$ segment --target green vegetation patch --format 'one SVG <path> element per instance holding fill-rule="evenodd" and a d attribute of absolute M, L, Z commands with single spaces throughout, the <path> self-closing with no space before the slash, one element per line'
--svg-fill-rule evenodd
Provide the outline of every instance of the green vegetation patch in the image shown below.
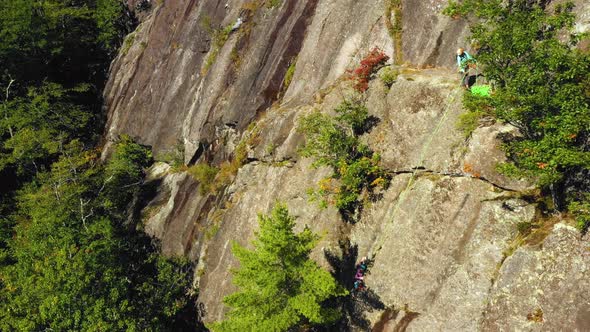
<path fill-rule="evenodd" d="M 282 0 L 266 0 L 266 7 L 270 9 L 280 6 L 282 4 Z"/>
<path fill-rule="evenodd" d="M 135 33 L 130 33 L 132 34 L 127 35 L 125 39 L 124 40 L 123 45 L 121 49 L 121 53 L 125 56 L 129 53 L 128 52 L 133 45 L 135 41 Z"/>
<path fill-rule="evenodd" d="M 236 243 L 232 247 L 233 254 L 238 258 L 240 267 L 232 271 L 234 283 L 240 290 L 224 298 L 224 303 L 231 308 L 226 316 L 226 320 L 207 326 L 213 331 L 280 331 L 297 330 L 296 327 L 305 323 L 317 325 L 329 325 L 341 317 L 339 311 L 325 305 L 327 300 L 346 295 L 347 291 L 340 286 L 329 272 L 324 270 L 313 260 L 308 257 L 320 238 L 307 227 L 300 233 L 294 233 L 295 219 L 289 212 L 285 205 L 277 204 L 269 215 L 258 215 L 260 229 L 252 243 L 253 249 L 248 249 Z"/>
<path fill-rule="evenodd" d="M 493 116 L 493 107 L 491 104 L 492 100 L 486 96 L 482 96 L 474 94 L 466 94 L 463 99 L 463 105 L 467 111 L 459 116 L 457 124 L 457 128 L 462 131 L 466 138 L 470 137 L 474 130 L 478 128 L 480 124 L 480 120 L 485 117 Z"/>
<path fill-rule="evenodd" d="M 316 111 L 300 120 L 298 130 L 306 136 L 306 144 L 300 148 L 300 154 L 305 157 L 310 157 L 315 159 L 313 166 L 330 166 L 335 171 L 331 177 L 320 181 L 318 191 L 311 193 L 312 198 L 321 198 L 322 206 L 332 202 L 344 215 L 354 215 L 362 204 L 359 200 L 363 192 L 367 193 L 378 187 L 386 187 L 389 181 L 385 171 L 379 166 L 380 156 L 372 151 L 359 140 L 359 136 L 368 130 L 370 119 L 367 108 L 358 100 L 345 100 L 335 110 L 336 118 Z"/>
<path fill-rule="evenodd" d="M 179 313 L 191 309 L 191 264 L 184 259 L 167 259 L 160 255 L 157 243 L 136 229 L 134 210 L 145 179 L 144 169 L 152 163 L 151 151 L 123 135 L 110 147 L 111 157 L 103 160 L 97 142 L 104 132 L 101 95 L 112 58 L 132 24 L 125 14 L 124 2 L 116 0 L 78 1 L 44 0 L 35 1 L 16 0 L 4 2 L 0 11 L 0 89 L 2 93 L 0 100 L 0 285 L 0 331 L 150 331 L 177 330 L 176 324 L 184 319 Z M 133 43 L 134 35 L 130 35 L 121 52 L 125 53 Z"/>
<path fill-rule="evenodd" d="M 575 21 L 572 2 L 547 8 L 539 2 L 521 0 L 506 2 L 498 0 L 466 0 L 461 2 L 451 1 L 444 12 L 453 17 L 466 17 L 470 20 L 473 44 L 481 50 L 476 56 L 488 81 L 494 82 L 495 92 L 487 97 L 491 115 L 500 121 L 511 124 L 519 129 L 523 137 L 506 137 L 503 147 L 510 161 L 499 166 L 500 171 L 512 176 L 536 178 L 540 186 L 554 197 L 562 197 L 564 192 L 569 193 L 558 206 L 569 206 L 570 212 L 575 215 L 582 229 L 587 229 L 588 217 L 586 184 L 581 180 L 590 170 L 590 151 L 587 139 L 590 133 L 590 54 L 579 49 L 575 46 L 588 35 L 576 35 L 573 30 Z M 475 112 L 474 117 L 481 112 L 477 105 L 467 103 L 468 111 Z M 471 98 L 469 93 L 464 98 Z"/>
<path fill-rule="evenodd" d="M 472 86 L 470 90 L 473 95 L 478 96 L 485 97 L 489 97 L 491 93 L 491 86 L 487 85 L 474 85 L 476 86 Z"/>
<path fill-rule="evenodd" d="M 205 164 L 198 164 L 188 168 L 187 172 L 197 181 L 198 181 L 200 185 L 199 190 L 202 195 L 212 191 L 216 175 L 220 171 L 216 168 Z"/>
<path fill-rule="evenodd" d="M 172 172 L 177 172 L 183 170 L 184 166 L 184 145 L 182 142 L 178 142 L 173 148 L 166 151 L 160 153 L 155 156 L 155 160 L 169 164 L 171 167 Z"/>
<path fill-rule="evenodd" d="M 232 30 L 233 23 L 223 28 L 217 29 L 216 30 L 210 29 L 212 36 L 211 44 L 211 48 L 205 61 L 201 74 L 205 75 L 213 64 L 214 64 L 220 51 L 223 47 L 228 39 Z"/>
<path fill-rule="evenodd" d="M 143 330 L 163 330 L 190 301 L 187 291 L 190 287 L 191 273 L 189 262 L 180 259 L 168 260 L 159 255 L 147 235 L 124 226 L 129 203 L 137 193 L 146 167 L 152 162 L 151 151 L 123 136 L 115 147 L 114 153 L 106 165 L 99 164 L 97 151 L 85 151 L 77 140 L 64 147 L 64 154 L 52 166 L 50 171 L 39 175 L 35 183 L 22 190 L 18 197 L 19 209 L 16 213 L 20 222 L 14 228 L 16 236 L 9 243 L 13 261 L 1 267 L 2 285 L 0 292 L 0 327 L 4 330 L 116 330 L 120 329 Z"/>
<path fill-rule="evenodd" d="M 283 91 L 286 91 L 290 85 L 292 81 L 295 71 L 296 67 L 297 57 L 294 57 L 290 62 L 283 81 Z"/>
<path fill-rule="evenodd" d="M 223 188 L 231 184 L 235 178 L 240 168 L 246 163 L 247 159 L 248 148 L 259 143 L 259 134 L 260 130 L 255 123 L 252 123 L 246 130 L 242 138 L 236 147 L 231 158 L 223 162 L 217 167 L 203 163 L 188 167 L 186 170 L 194 179 L 200 183 L 200 192 L 203 196 L 208 193 L 214 194 Z"/>
<path fill-rule="evenodd" d="M 396 82 L 398 77 L 399 73 L 400 72 L 395 69 L 390 67 L 386 67 L 380 74 L 380 77 L 385 86 L 389 88 Z"/>
<path fill-rule="evenodd" d="M 590 227 L 590 193 L 584 193 L 579 195 L 582 196 L 576 200 L 571 201 L 568 207 L 569 211 L 574 214 L 578 229 L 584 234 L 587 232 Z"/>
<path fill-rule="evenodd" d="M 400 65 L 403 63 L 403 46 L 402 42 L 403 24 L 403 7 L 402 0 L 389 0 L 385 2 L 385 12 L 384 14 L 386 27 L 394 43 L 394 53 L 395 51 L 394 62 L 395 64 Z M 392 14 L 394 17 L 393 22 L 391 19 Z"/>

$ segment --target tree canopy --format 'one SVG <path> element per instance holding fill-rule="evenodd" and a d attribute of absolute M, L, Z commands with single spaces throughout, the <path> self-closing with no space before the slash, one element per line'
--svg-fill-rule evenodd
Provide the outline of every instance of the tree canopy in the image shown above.
<path fill-rule="evenodd" d="M 0 237 L 0 248 L 6 247 L 5 242 L 15 221 L 9 218 L 15 207 L 15 194 L 18 189 L 30 181 L 40 172 L 47 171 L 63 152 L 63 147 L 75 139 L 90 149 L 102 132 L 103 122 L 101 93 L 111 58 L 131 24 L 123 3 L 118 0 L 83 0 L 75 1 L 53 0 L 2 0 L 0 6 L 0 179 L 3 184 L 0 193 L 2 200 L 0 207 L 0 227 L 5 230 Z"/>
<path fill-rule="evenodd" d="M 133 21 L 121 0 L 1 0 L 0 6 L 0 200 L 0 331 L 72 330 L 105 331 L 173 330 L 183 323 L 179 316 L 193 303 L 191 266 L 186 260 L 177 258 L 168 259 L 159 254 L 158 243 L 137 230 L 129 212 L 143 182 L 145 169 L 153 162 L 150 150 L 125 136 L 121 137 L 108 161 L 100 161 L 96 144 L 103 130 L 101 92 L 105 82 L 110 61 Z M 194 326 L 197 317 L 191 317 Z"/>
<path fill-rule="evenodd" d="M 125 211 L 143 176 L 142 169 L 152 161 L 150 151 L 123 137 L 107 165 L 100 165 L 96 151 L 84 151 L 77 140 L 69 143 L 60 159 L 52 165 L 51 171 L 39 175 L 34 183 L 21 190 L 17 199 L 19 207 L 16 216 L 15 236 L 10 242 L 10 257 L 3 257 L 14 261 L 0 269 L 0 278 L 3 287 L 0 296 L 0 329 L 26 331 L 50 329 L 57 330 L 162 330 L 172 324 L 175 315 L 189 303 L 190 297 L 185 291 L 190 288 L 191 273 L 187 262 L 180 260 L 166 260 L 158 255 L 157 248 L 148 237 L 125 225 Z"/>
<path fill-rule="evenodd" d="M 233 281 L 241 290 L 226 297 L 223 302 L 231 308 L 226 320 L 209 326 L 214 331 L 285 331 L 294 326 L 304 323 L 323 325 L 335 322 L 339 317 L 339 312 L 323 305 L 325 301 L 331 298 L 345 295 L 348 292 L 339 286 L 330 273 L 324 270 L 315 262 L 309 256 L 319 237 L 306 228 L 299 234 L 294 234 L 295 221 L 284 205 L 278 204 L 273 209 L 270 215 L 259 215 L 260 230 L 253 242 L 254 249 L 251 250 L 237 244 L 233 245 L 232 251 L 240 262 L 240 268 L 233 271 Z"/>
<path fill-rule="evenodd" d="M 590 189 L 590 184 L 582 180 L 590 175 L 590 53 L 577 47 L 579 41 L 589 36 L 573 33 L 574 18 L 572 2 L 548 8 L 545 1 L 516 0 L 507 2 L 499 0 L 465 0 L 460 2 L 451 1 L 445 12 L 452 16 L 464 16 L 471 20 L 472 42 L 477 51 L 477 58 L 486 76 L 495 86 L 494 94 L 490 98 L 466 95 L 466 107 L 475 112 L 490 108 L 496 118 L 519 128 L 522 136 L 506 139 L 504 147 L 510 161 L 500 166 L 501 171 L 511 175 L 537 178 L 540 185 L 551 190 L 558 206 L 568 203 L 573 207 L 588 206 L 587 195 L 583 194 Z M 589 225 L 581 221 L 590 218 L 582 215 L 589 209 L 573 208 L 571 212 L 575 212 L 583 230 Z"/>

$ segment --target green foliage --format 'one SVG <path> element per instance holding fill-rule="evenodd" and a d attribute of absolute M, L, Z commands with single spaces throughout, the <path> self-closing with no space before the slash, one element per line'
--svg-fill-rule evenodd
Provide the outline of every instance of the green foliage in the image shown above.
<path fill-rule="evenodd" d="M 109 163 L 103 168 L 95 151 L 84 151 L 81 144 L 76 141 L 66 145 L 60 159 L 52 165 L 51 172 L 39 173 L 35 184 L 28 185 L 18 196 L 16 235 L 10 242 L 13 263 L 0 267 L 2 286 L 0 293 L 0 329 L 25 331 L 42 330 L 159 330 L 170 324 L 176 315 L 189 301 L 186 291 L 190 285 L 190 270 L 186 262 L 166 260 L 157 255 L 150 239 L 123 226 L 127 204 L 113 204 L 114 188 L 123 192 L 121 197 L 128 197 L 128 192 L 143 176 L 141 169 L 149 164 L 150 154 L 142 147 L 123 137 Z"/>
<path fill-rule="evenodd" d="M 4 137 L 0 150 L 0 169 L 7 167 L 13 167 L 20 173 L 35 173 L 45 161 L 53 159 L 60 152 L 60 148 L 64 143 L 76 138 L 84 138 L 91 129 L 89 127 L 94 116 L 81 106 L 75 103 L 75 96 L 85 92 L 87 86 L 81 86 L 74 89 L 66 89 L 55 83 L 45 83 L 39 88 L 30 87 L 26 96 L 21 97 L 5 102 L 4 107 L 4 118 L 0 120 L 0 137 Z"/>
<path fill-rule="evenodd" d="M 403 32 L 403 7 L 402 0 L 387 0 L 385 3 L 385 10 L 384 14 L 385 20 L 385 24 L 389 34 L 393 41 L 394 45 L 394 63 L 400 65 L 403 63 L 403 46 L 402 42 Z M 394 20 L 391 19 L 393 15 Z"/>
<path fill-rule="evenodd" d="M 232 160 L 223 161 L 219 167 L 219 170 L 211 187 L 211 191 L 216 191 L 230 184 L 234 179 L 240 168 L 247 160 L 247 154 L 248 146 L 256 144 L 258 140 L 259 129 L 253 121 L 248 127 L 242 138 L 236 147 L 234 151 Z"/>
<path fill-rule="evenodd" d="M 479 47 L 478 62 L 484 68 L 486 77 L 493 82 L 496 88 L 489 101 L 496 118 L 519 128 L 524 137 L 506 141 L 504 147 L 510 160 L 509 164 L 499 167 L 510 175 L 525 175 L 535 177 L 541 186 L 550 187 L 554 184 L 568 182 L 568 176 L 576 174 L 579 170 L 590 169 L 590 155 L 587 138 L 590 133 L 590 95 L 589 91 L 590 54 L 574 48 L 582 36 L 565 34 L 572 31 L 574 20 L 571 3 L 555 6 L 551 11 L 537 2 L 522 0 L 506 3 L 499 0 L 466 0 L 459 3 L 452 1 L 446 10 L 447 14 L 478 18 L 471 26 L 473 42 Z"/>
<path fill-rule="evenodd" d="M 387 67 L 381 72 L 380 77 L 384 84 L 389 88 L 395 83 L 399 74 L 400 73 L 396 70 L 390 67 Z"/>
<path fill-rule="evenodd" d="M 9 0 L 0 5 L 0 85 L 2 89 L 0 127 L 0 214 L 0 331 L 67 331 L 172 330 L 179 312 L 189 304 L 190 264 L 181 260 L 168 260 L 157 254 L 157 247 L 144 235 L 135 231 L 128 214 L 144 177 L 143 169 L 152 162 L 151 152 L 124 135 L 115 146 L 112 157 L 105 165 L 91 147 L 103 130 L 101 118 L 101 92 L 111 56 L 124 33 L 123 4 L 120 0 L 90 0 L 74 1 L 52 0 Z"/>
<path fill-rule="evenodd" d="M 349 127 L 354 135 L 359 135 L 365 132 L 367 128 L 366 127 L 369 117 L 368 110 L 364 104 L 358 101 L 348 100 L 344 100 L 341 104 L 336 107 L 334 111 L 337 113 L 336 121 L 339 123 Z"/>
<path fill-rule="evenodd" d="M 207 164 L 199 164 L 192 166 L 188 169 L 188 173 L 197 181 L 198 181 L 200 185 L 199 190 L 202 195 L 212 191 L 214 182 L 216 176 L 219 171 L 218 169 Z"/>
<path fill-rule="evenodd" d="M 125 208 L 136 193 L 143 179 L 144 171 L 153 161 L 151 151 L 146 147 L 140 145 L 132 141 L 130 137 L 126 135 L 122 135 L 115 149 L 110 161 L 105 169 L 105 173 L 106 179 L 104 185 L 104 190 L 103 194 L 104 200 L 103 204 L 105 208 L 109 209 L 111 214 L 126 213 Z"/>
<path fill-rule="evenodd" d="M 297 57 L 294 57 L 290 62 L 283 81 L 283 91 L 286 91 L 290 85 L 294 75 L 296 67 Z"/>
<path fill-rule="evenodd" d="M 113 51 L 116 47 L 121 37 L 123 29 L 123 23 L 124 5 L 122 1 L 110 0 L 96 0 L 96 10 L 94 13 L 94 18 L 96 21 L 97 27 L 99 31 L 97 41 L 108 51 Z"/>
<path fill-rule="evenodd" d="M 96 75 L 97 66 L 108 60 L 109 54 L 118 44 L 124 28 L 123 19 L 124 7 L 119 0 L 88 0 L 80 1 L 44 0 L 39 1 L 19 0 L 10 0 L 8 5 L 2 5 L 0 12 L 0 58 L 3 70 L 22 84 L 33 80 L 40 82 L 47 77 L 52 81 L 64 84 L 68 82 L 67 77 L 74 81 L 84 80 Z"/>
<path fill-rule="evenodd" d="M 502 4 L 502 0 L 473 0 L 461 1 L 449 0 L 448 6 L 443 10 L 443 14 L 453 17 L 457 17 L 466 16 L 471 14 L 479 18 L 489 18 L 498 14 L 498 10 Z"/>
<path fill-rule="evenodd" d="M 590 227 L 590 194 L 585 192 L 579 200 L 574 200 L 569 204 L 568 209 L 574 216 L 576 220 L 578 229 L 584 234 L 587 232 Z"/>
<path fill-rule="evenodd" d="M 341 160 L 338 170 L 339 178 L 341 185 L 336 194 L 336 200 L 335 204 L 337 208 L 347 211 L 351 211 L 356 205 L 362 190 L 366 188 L 372 188 L 376 186 L 382 186 L 386 183 L 384 172 L 379 166 L 380 156 L 374 153 L 371 158 L 365 157 L 351 161 L 345 161 Z"/>
<path fill-rule="evenodd" d="M 34 1 L 22 0 L 9 0 L 0 5 L 0 86 L 2 93 L 0 104 L 0 183 L 12 183 L 11 187 L 3 186 L 0 190 L 3 199 L 14 200 L 15 190 L 31 180 L 37 173 L 46 171 L 64 150 L 64 146 L 73 140 L 78 140 L 86 146 L 92 145 L 102 132 L 101 99 L 100 94 L 113 51 L 118 45 L 125 26 L 122 3 L 118 0 L 87 0 L 79 1 L 45 0 Z"/>
<path fill-rule="evenodd" d="M 138 299 L 134 306 L 134 316 L 129 318 L 136 321 L 133 325 L 150 330 L 175 330 L 174 326 L 181 318 L 182 310 L 191 305 L 192 296 L 188 294 L 192 287 L 193 272 L 190 261 L 186 258 L 182 257 L 167 258 L 152 252 L 147 254 L 139 268 L 139 273 L 131 291 L 137 292 L 137 296 L 130 299 Z M 187 317 L 194 324 L 195 317 Z"/>
<path fill-rule="evenodd" d="M 491 86 L 489 85 L 474 85 L 476 86 L 472 86 L 470 90 L 471 94 L 475 96 L 486 97 L 490 96 L 491 92 Z"/>
<path fill-rule="evenodd" d="M 223 28 L 214 30 L 215 29 L 210 28 L 212 35 L 211 48 L 207 57 L 205 63 L 201 72 L 202 75 L 205 75 L 214 63 L 220 51 L 225 44 L 229 37 L 232 30 L 232 23 Z"/>
<path fill-rule="evenodd" d="M 214 331 L 285 331 L 304 323 L 326 325 L 335 322 L 339 317 L 339 312 L 324 305 L 327 300 L 347 294 L 346 290 L 342 289 L 330 274 L 308 257 L 318 240 L 318 236 L 312 233 L 307 227 L 299 234 L 294 233 L 295 222 L 284 205 L 277 204 L 269 216 L 259 215 L 260 230 L 256 235 L 256 239 L 253 243 L 253 251 L 234 243 L 232 250 L 240 262 L 240 268 L 233 271 L 233 282 L 239 287 L 239 291 L 226 297 L 224 301 L 231 309 L 227 315 L 227 320 L 213 324 L 209 327 Z"/>
<path fill-rule="evenodd" d="M 346 100 L 335 109 L 336 117 L 331 117 L 316 111 L 300 120 L 298 130 L 306 136 L 306 143 L 300 150 L 301 156 L 315 158 L 314 166 L 330 166 L 335 170 L 331 178 L 337 181 L 339 185 L 335 184 L 329 179 L 325 179 L 320 182 L 318 194 L 331 201 L 342 211 L 346 213 L 354 212 L 358 204 L 360 195 L 363 190 L 371 190 L 377 186 L 382 187 L 386 186 L 388 182 L 386 173 L 379 167 L 380 156 L 374 153 L 365 145 L 361 143 L 358 136 L 368 130 L 369 120 L 368 110 L 360 101 Z M 319 202 L 325 204 L 324 200 Z M 333 200 L 329 197 L 333 196 Z"/>
<path fill-rule="evenodd" d="M 282 2 L 282 0 L 268 0 L 266 3 L 266 7 L 270 9 L 280 6 Z"/>
<path fill-rule="evenodd" d="M 457 124 L 457 129 L 462 131 L 466 138 L 470 137 L 474 130 L 478 128 L 480 123 L 479 122 L 480 120 L 485 114 L 479 111 L 468 111 L 460 115 Z"/>
<path fill-rule="evenodd" d="M 525 221 L 517 223 L 517 229 L 519 234 L 524 237 L 528 236 L 535 228 L 535 224 L 530 221 Z"/>
<path fill-rule="evenodd" d="M 163 162 L 169 164 L 171 167 L 173 172 L 176 172 L 182 170 L 184 166 L 184 145 L 182 142 L 178 142 L 175 147 L 167 151 L 157 154 L 154 159 L 157 161 Z"/>
<path fill-rule="evenodd" d="M 463 132 L 466 138 L 470 137 L 473 132 L 479 125 L 479 120 L 486 116 L 493 116 L 493 108 L 491 105 L 492 100 L 486 96 L 481 96 L 473 94 L 465 94 L 463 100 L 463 104 L 467 111 L 466 113 L 461 114 L 457 123 L 457 128 Z"/>
<path fill-rule="evenodd" d="M 221 226 L 219 222 L 216 222 L 209 227 L 208 227 L 205 233 L 205 239 L 208 241 L 212 239 L 218 232 Z"/>
<path fill-rule="evenodd" d="M 133 45 L 135 41 L 135 33 L 130 33 L 130 34 L 126 36 L 123 42 L 123 45 L 121 49 L 121 53 L 124 55 L 127 55 L 128 53 L 128 52 Z"/>
<path fill-rule="evenodd" d="M 362 152 L 368 149 L 360 144 L 358 138 L 347 133 L 352 132 L 352 128 L 343 127 L 339 124 L 331 117 L 316 111 L 300 120 L 298 130 L 306 136 L 306 143 L 299 151 L 302 156 L 315 158 L 314 166 L 326 165 L 336 168 L 340 160 L 355 159 L 362 156 Z"/>

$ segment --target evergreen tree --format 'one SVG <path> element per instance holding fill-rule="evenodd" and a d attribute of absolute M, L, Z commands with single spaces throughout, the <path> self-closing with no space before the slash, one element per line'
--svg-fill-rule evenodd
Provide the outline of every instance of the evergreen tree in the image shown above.
<path fill-rule="evenodd" d="M 58 331 L 81 330 L 85 331 L 160 330 L 170 329 L 177 315 L 189 302 L 190 298 L 186 293 L 191 283 L 189 263 L 178 260 L 167 260 L 157 254 L 157 249 L 146 235 L 125 226 L 125 211 L 144 175 L 142 169 L 151 161 L 151 152 L 123 136 L 107 166 L 101 164 L 95 151 L 84 151 L 80 143 L 75 141 L 64 147 L 63 156 L 52 165 L 52 170 L 38 175 L 35 182 L 23 189 L 18 196 L 17 222 L 14 238 L 9 241 L 12 263 L 0 268 L 0 331 L 28 331 L 51 330 Z"/>
<path fill-rule="evenodd" d="M 231 249 L 240 262 L 241 267 L 233 272 L 234 282 L 241 290 L 226 297 L 223 302 L 231 308 L 226 320 L 209 326 L 214 331 L 285 331 L 294 326 L 305 323 L 323 325 L 335 322 L 339 317 L 339 313 L 334 309 L 325 307 L 325 301 L 331 298 L 344 295 L 348 292 L 339 286 L 332 276 L 308 256 L 317 242 L 318 236 L 312 233 L 307 227 L 299 234 L 294 233 L 294 219 L 289 213 L 285 205 L 277 204 L 272 211 L 270 216 L 259 215 L 260 230 L 253 242 L 254 249 L 250 250 L 237 244 Z"/>
<path fill-rule="evenodd" d="M 16 192 L 39 173 L 47 171 L 59 157 L 64 147 L 73 140 L 79 140 L 87 148 L 92 146 L 102 132 L 101 91 L 105 81 L 110 60 L 132 20 L 125 15 L 125 7 L 122 0 L 0 0 L 0 184 L 0 256 L 5 256 L 6 241 L 12 236 L 15 220 L 11 216 L 16 210 Z"/>

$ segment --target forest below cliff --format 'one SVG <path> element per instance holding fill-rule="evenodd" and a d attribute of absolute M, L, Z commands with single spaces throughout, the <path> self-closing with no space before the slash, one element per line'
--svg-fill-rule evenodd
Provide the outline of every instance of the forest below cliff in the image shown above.
<path fill-rule="evenodd" d="M 112 59 L 130 46 L 124 37 L 138 25 L 133 12 L 119 0 L 2 0 L 0 10 L 0 331 L 70 330 L 203 330 L 195 308 L 199 290 L 193 286 L 194 264 L 184 257 L 166 257 L 160 253 L 159 241 L 146 235 L 137 219 L 140 191 L 144 188 L 146 171 L 155 161 L 151 148 L 122 133 L 102 159 L 106 118 L 102 96 Z M 464 91 L 463 104 L 466 111 L 457 125 L 469 137 L 484 117 L 515 126 L 520 135 L 504 137 L 503 148 L 509 161 L 496 167 L 505 176 L 530 179 L 538 188 L 525 197 L 539 205 L 547 216 L 564 214 L 574 220 L 581 235 L 588 233 L 590 220 L 590 53 L 581 44 L 589 39 L 587 34 L 575 34 L 571 3 L 548 8 L 546 1 L 513 0 L 506 6 L 499 0 L 450 1 L 443 13 L 455 19 L 467 19 L 471 25 L 471 39 L 478 65 L 492 88 L 492 95 L 478 96 Z M 295 235 L 293 218 L 280 203 L 269 215 L 259 216 L 261 228 L 252 251 L 236 245 L 232 251 L 244 268 L 233 272 L 241 291 L 224 299 L 230 309 L 227 320 L 207 326 L 213 330 L 251 330 L 265 326 L 264 330 L 321 329 L 337 327 L 345 297 L 350 296 L 338 279 L 308 258 L 319 238 L 307 229 Z M 363 203 L 362 193 L 389 186 L 390 177 L 380 163 L 380 156 L 360 140 L 371 119 L 362 101 L 371 80 L 381 80 L 387 85 L 395 81 L 397 72 L 375 75 L 390 58 L 378 49 L 366 49 L 364 60 L 347 74 L 357 98 L 341 103 L 330 116 L 317 112 L 302 118 L 297 129 L 306 140 L 298 153 L 334 171 L 322 188 L 311 194 L 324 205 L 333 204 L 344 219 L 354 224 Z M 239 163 L 184 165 L 182 160 L 175 160 L 200 183 L 202 192 L 222 191 L 232 182 L 227 172 L 236 172 L 246 158 L 243 145 L 236 147 L 233 158 Z M 271 8 L 281 4 L 275 0 L 266 3 Z"/>

